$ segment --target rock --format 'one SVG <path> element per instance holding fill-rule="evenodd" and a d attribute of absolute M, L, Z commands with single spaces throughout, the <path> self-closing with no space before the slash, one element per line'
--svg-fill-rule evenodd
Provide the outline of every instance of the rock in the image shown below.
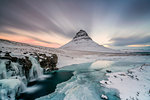
<path fill-rule="evenodd" d="M 29 72 L 32 66 L 32 62 L 28 59 L 30 58 L 26 56 L 23 63 L 23 70 L 24 68 L 26 78 L 29 79 Z"/>
<path fill-rule="evenodd" d="M 25 60 L 24 58 L 19 58 L 18 61 L 19 64 L 22 65 L 23 72 L 28 80 L 29 78 L 29 72 L 32 66 L 32 63 L 29 59 L 29 57 L 25 56 Z"/>
<path fill-rule="evenodd" d="M 111 73 L 113 71 L 107 70 L 106 71 L 107 73 Z"/>
<path fill-rule="evenodd" d="M 58 70 L 58 68 L 56 68 L 57 62 L 58 62 L 58 58 L 56 54 L 52 54 L 52 56 L 48 56 L 45 54 L 39 54 L 35 53 L 35 55 L 37 59 L 40 64 L 41 67 L 44 68 L 44 71 L 48 70 L 46 69 L 51 70 Z"/>
<path fill-rule="evenodd" d="M 58 63 L 58 58 L 56 54 L 52 54 L 51 63 L 52 63 L 52 67 L 56 67 L 57 61 Z"/>
<path fill-rule="evenodd" d="M 11 61 L 13 62 L 17 62 L 18 60 L 18 58 L 16 57 L 11 57 Z"/>
<path fill-rule="evenodd" d="M 0 57 L 0 59 L 7 59 L 12 61 L 13 62 L 17 62 L 18 58 L 16 57 L 12 57 L 9 52 L 5 52 L 7 53 L 3 56 L 5 57 Z"/>
<path fill-rule="evenodd" d="M 54 67 L 53 70 L 58 70 L 60 68 Z"/>
<path fill-rule="evenodd" d="M 28 54 L 28 52 L 24 52 L 23 54 Z"/>
<path fill-rule="evenodd" d="M 76 34 L 74 38 L 73 37 L 74 40 L 80 37 L 81 38 L 88 39 L 92 40 L 91 39 L 86 32 L 87 31 L 81 30 L 77 33 Z"/>
<path fill-rule="evenodd" d="M 108 100 L 108 97 L 106 95 L 102 94 L 101 97 L 101 99 Z"/>
<path fill-rule="evenodd" d="M 11 57 L 10 54 L 10 52 L 6 52 L 5 55 L 5 57 Z"/>

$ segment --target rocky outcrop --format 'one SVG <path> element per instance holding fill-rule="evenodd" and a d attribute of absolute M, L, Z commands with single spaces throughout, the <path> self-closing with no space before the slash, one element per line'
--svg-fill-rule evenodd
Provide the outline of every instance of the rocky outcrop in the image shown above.
<path fill-rule="evenodd" d="M 35 56 L 40 64 L 41 67 L 45 69 L 43 70 L 46 71 L 58 70 L 58 68 L 56 67 L 58 60 L 58 58 L 56 54 L 52 54 L 51 56 L 46 56 L 46 54 L 39 54 L 35 53 Z"/>
<path fill-rule="evenodd" d="M 58 60 L 58 58 L 56 54 L 52 54 L 48 56 L 49 55 L 38 53 L 31 53 L 27 52 L 22 54 L 18 56 L 19 55 L 14 56 L 14 53 L 12 57 L 11 52 L 0 52 L 0 99 L 10 99 L 12 100 L 18 96 L 19 96 L 20 92 L 22 92 L 25 88 L 27 84 L 30 80 L 35 79 L 42 75 L 43 73 L 43 68 L 45 72 L 47 71 L 58 70 L 58 68 L 56 67 Z"/>
<path fill-rule="evenodd" d="M 24 69 L 22 70 L 27 79 L 29 79 L 29 72 L 32 66 L 32 64 L 30 60 L 29 61 L 29 57 L 25 56 L 25 59 L 19 59 L 19 63 L 23 65 L 22 68 Z"/>
<path fill-rule="evenodd" d="M 56 67 L 58 60 L 58 58 L 56 54 L 51 54 L 53 55 L 48 56 L 45 54 L 36 53 L 32 53 L 27 56 L 21 57 L 23 58 L 15 57 L 11 56 L 10 53 L 11 52 L 1 52 L 4 53 L 4 56 L 0 56 L 1 62 L 0 60 L 1 64 L 3 60 L 4 62 L 0 67 L 3 66 L 4 68 L 2 69 L 6 69 L 6 72 L 4 71 L 0 73 L 0 79 L 4 79 L 6 78 L 5 76 L 7 75 L 7 78 L 14 76 L 25 76 L 28 81 L 30 80 L 30 75 L 29 77 L 30 71 L 31 69 L 33 64 L 32 63 L 30 59 L 28 58 L 31 57 L 32 57 L 36 59 L 40 66 L 40 67 L 44 69 L 44 71 L 48 71 L 57 70 L 59 69 Z M 9 72 L 9 76 L 8 74 Z M 6 73 L 3 73 L 4 72 Z"/>
<path fill-rule="evenodd" d="M 12 57 L 10 54 L 10 52 L 6 52 L 4 56 L 5 57 L 1 57 L 0 55 L 0 59 L 7 59 L 13 62 L 17 62 L 18 58 L 16 57 Z"/>

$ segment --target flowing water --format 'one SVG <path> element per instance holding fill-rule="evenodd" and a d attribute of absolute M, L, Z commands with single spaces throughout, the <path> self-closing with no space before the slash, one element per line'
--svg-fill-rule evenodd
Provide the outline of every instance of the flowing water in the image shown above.
<path fill-rule="evenodd" d="M 106 74 L 106 70 L 109 70 L 113 72 L 127 72 L 127 70 L 133 68 L 138 67 L 146 63 L 146 64 L 150 64 L 150 56 L 130 56 L 126 57 L 121 57 L 116 59 L 100 60 L 95 62 L 80 64 L 76 64 L 64 67 L 54 74 L 53 78 L 49 77 L 43 80 L 45 81 L 40 82 L 40 80 L 30 83 L 31 84 L 27 87 L 34 87 L 41 88 L 41 90 L 31 89 L 35 94 L 28 92 L 28 94 L 29 98 L 32 94 L 32 97 L 38 95 L 39 99 L 38 97 L 38 100 L 104 100 L 102 99 L 101 99 L 101 95 L 104 94 L 108 96 L 109 100 L 120 100 L 118 91 L 114 89 L 104 88 L 106 87 L 101 86 L 100 81 L 102 80 L 106 80 L 107 78 Z M 73 75 L 68 73 L 72 73 L 73 71 Z M 64 72 L 62 73 L 60 75 L 60 72 Z M 44 91 L 49 91 L 44 93 Z M 42 97 L 39 96 L 44 96 Z"/>

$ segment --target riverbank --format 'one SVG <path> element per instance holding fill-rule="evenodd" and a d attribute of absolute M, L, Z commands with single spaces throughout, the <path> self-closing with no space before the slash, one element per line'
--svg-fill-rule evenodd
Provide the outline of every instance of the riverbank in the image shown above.
<path fill-rule="evenodd" d="M 144 64 L 141 66 L 133 69 L 129 69 L 128 72 L 121 72 L 111 73 L 105 74 L 109 77 L 108 80 L 103 80 L 99 82 L 104 86 L 108 88 L 113 88 L 118 90 L 119 91 L 119 95 L 121 99 L 122 100 L 149 100 L 150 96 L 150 77 L 149 79 L 150 73 L 149 74 L 150 70 L 150 65 L 148 64 Z"/>

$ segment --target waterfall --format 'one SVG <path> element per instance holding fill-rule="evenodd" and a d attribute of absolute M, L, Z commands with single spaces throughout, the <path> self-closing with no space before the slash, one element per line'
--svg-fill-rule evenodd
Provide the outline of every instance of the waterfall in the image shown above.
<path fill-rule="evenodd" d="M 7 75 L 6 72 L 7 74 L 5 62 L 7 61 L 1 60 L 0 61 L 0 79 L 4 79 L 7 78 Z"/>
<path fill-rule="evenodd" d="M 34 79 L 40 77 L 42 74 L 43 76 L 43 70 L 40 65 L 36 59 L 30 56 L 29 59 L 32 63 L 32 68 L 30 70 L 30 74 L 29 72 L 30 79 Z"/>

